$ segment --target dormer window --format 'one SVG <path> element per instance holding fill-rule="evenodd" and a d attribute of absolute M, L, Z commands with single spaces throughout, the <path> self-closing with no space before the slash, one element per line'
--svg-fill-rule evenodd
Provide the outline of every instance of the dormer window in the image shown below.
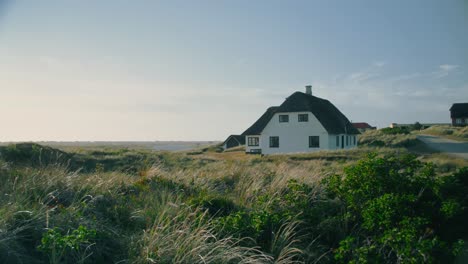
<path fill-rule="evenodd" d="M 298 117 L 298 122 L 308 122 L 308 114 L 299 114 Z"/>
<path fill-rule="evenodd" d="M 279 122 L 282 123 L 289 122 L 289 115 L 279 115 Z"/>

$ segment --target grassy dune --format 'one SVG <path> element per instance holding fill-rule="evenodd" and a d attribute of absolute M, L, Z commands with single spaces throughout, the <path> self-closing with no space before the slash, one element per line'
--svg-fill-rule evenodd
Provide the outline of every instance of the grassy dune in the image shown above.
<path fill-rule="evenodd" d="M 466 200 L 462 197 L 446 194 L 446 189 L 463 190 L 467 174 L 455 174 L 468 163 L 438 154 L 421 156 L 416 159 L 407 157 L 408 151 L 393 139 L 388 139 L 394 143 L 386 147 L 366 146 L 355 150 L 323 152 L 308 154 L 267 156 L 245 155 L 242 150 L 220 153 L 214 148 L 176 153 L 130 149 L 77 149 L 73 152 L 65 152 L 37 145 L 19 145 L 0 148 L 0 263 L 299 263 L 329 263 L 365 260 L 372 262 L 418 261 L 422 259 L 437 261 L 450 261 L 460 246 L 459 239 L 466 239 L 465 225 L 457 224 L 466 220 Z M 402 219 L 391 213 L 387 220 L 364 208 L 377 208 L 383 197 L 401 197 L 388 203 L 406 218 Z M 425 208 L 429 204 L 440 211 L 420 212 L 413 208 Z M 398 242 L 380 234 L 407 239 Z M 426 194 L 415 200 L 418 194 L 423 186 Z M 434 162 L 436 167 L 432 167 L 420 161 Z M 455 234 L 446 231 L 447 226 L 452 226 Z M 362 182 L 352 182 L 354 177 L 363 178 Z M 403 234 L 391 233 L 397 227 Z M 387 186 L 397 175 L 399 180 Z M 378 227 L 369 225 L 370 218 Z M 376 252 L 385 252 L 384 259 Z"/>
<path fill-rule="evenodd" d="M 468 126 L 464 127 L 442 126 L 432 126 L 428 128 L 419 132 L 419 133 L 432 135 L 445 137 L 456 140 L 464 141 L 468 141 Z"/>

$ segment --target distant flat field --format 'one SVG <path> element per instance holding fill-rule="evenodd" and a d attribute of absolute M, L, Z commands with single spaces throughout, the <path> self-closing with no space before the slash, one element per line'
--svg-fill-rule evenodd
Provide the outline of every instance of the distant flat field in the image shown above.
<path fill-rule="evenodd" d="M 65 141 L 61 142 L 57 141 L 41 141 L 37 142 L 34 142 L 39 144 L 63 149 L 78 148 L 120 148 L 141 149 L 161 151 L 181 151 L 201 148 L 207 146 L 213 145 L 221 142 L 218 141 L 75 141 Z M 11 143 L 9 142 L 0 142 L 0 145 L 7 145 Z M 17 142 L 11 142 L 12 143 L 19 143 Z"/>

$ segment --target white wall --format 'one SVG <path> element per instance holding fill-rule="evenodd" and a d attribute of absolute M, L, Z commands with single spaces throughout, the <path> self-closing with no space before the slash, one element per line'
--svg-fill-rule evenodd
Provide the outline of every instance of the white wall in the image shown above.
<path fill-rule="evenodd" d="M 330 146 L 329 148 L 330 150 L 349 149 L 356 148 L 358 144 L 358 135 L 352 135 L 340 134 L 338 135 L 330 135 L 329 140 L 330 138 L 329 145 Z M 336 136 L 339 136 L 339 146 L 336 145 Z M 348 144 L 346 144 L 346 139 L 347 135 L 349 137 L 348 140 Z M 354 144 L 354 137 L 356 137 L 356 144 Z M 342 146 L 342 140 L 344 140 L 343 149 Z"/>
<path fill-rule="evenodd" d="M 329 139 L 327 131 L 325 129 L 315 116 L 310 112 L 292 112 L 288 113 L 278 113 L 274 115 L 263 131 L 260 140 L 263 154 L 288 153 L 307 152 L 311 152 L 323 150 L 329 148 Z M 320 148 L 309 148 L 309 136 L 319 136 Z M 279 148 L 270 148 L 269 145 L 270 136 L 279 136 Z M 298 114 L 308 114 L 308 122 L 298 122 Z M 279 115 L 285 115 L 285 114 L 289 115 L 289 122 L 281 123 L 279 121 Z"/>
<path fill-rule="evenodd" d="M 261 149 L 263 154 L 292 153 L 297 153 L 312 152 L 324 150 L 330 150 L 341 149 L 341 143 L 342 135 L 340 135 L 340 143 L 338 147 L 336 145 L 336 135 L 329 135 L 325 129 L 315 116 L 315 115 L 310 112 L 291 112 L 287 113 L 276 113 L 264 129 L 261 135 L 260 134 L 259 146 L 248 146 L 248 135 L 246 138 L 246 152 L 251 152 L 252 149 Z M 319 136 L 320 148 L 309 148 L 309 136 Z M 279 148 L 270 148 L 270 136 L 279 136 Z M 356 145 L 353 145 L 352 135 L 349 135 L 348 145 L 346 145 L 346 135 L 344 135 L 345 144 L 344 145 L 344 149 L 356 148 L 357 144 L 357 138 L 356 141 Z M 298 114 L 308 114 L 309 118 L 308 122 L 298 122 Z M 289 115 L 289 122 L 279 122 L 279 115 L 285 115 L 285 114 Z"/>

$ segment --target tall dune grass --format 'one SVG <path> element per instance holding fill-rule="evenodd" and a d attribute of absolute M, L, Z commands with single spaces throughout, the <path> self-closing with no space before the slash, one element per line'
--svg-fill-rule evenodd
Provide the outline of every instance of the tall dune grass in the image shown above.
<path fill-rule="evenodd" d="M 169 211 L 162 210 L 157 218 L 151 226 L 145 230 L 140 242 L 141 251 L 134 261 L 137 263 L 240 263 L 270 263 L 271 258 L 255 248 L 249 248 L 240 246 L 240 240 L 232 237 L 218 238 L 215 229 L 210 226 L 208 217 L 205 213 L 198 210 L 193 210 L 172 204 L 167 205 Z M 174 208 L 169 207 L 176 207 L 176 214 L 173 213 Z"/>
<path fill-rule="evenodd" d="M 6 162 L 0 158 L 0 263 L 47 263 L 53 261 L 63 263 L 296 263 L 333 262 L 333 249 L 349 230 L 340 201 L 328 196 L 323 181 L 333 175 L 343 175 L 345 167 L 352 165 L 371 151 L 379 151 L 381 156 L 407 154 L 402 148 L 362 147 L 355 150 L 261 157 L 240 152 L 220 153 L 215 152 L 183 153 L 139 152 L 135 150 L 121 152 L 116 150 L 95 154 L 81 151 L 79 158 L 88 160 L 92 166 L 100 162 L 107 164 L 104 168 L 96 166 L 83 170 L 52 164 Z M 420 159 L 432 160 L 449 173 L 465 164 L 458 160 L 451 163 L 442 156 L 427 156 Z M 60 244 L 81 228 L 97 235 L 76 241 L 74 247 Z M 58 235 L 48 245 L 60 247 L 62 252 L 49 251 L 43 245 L 48 233 Z"/>

